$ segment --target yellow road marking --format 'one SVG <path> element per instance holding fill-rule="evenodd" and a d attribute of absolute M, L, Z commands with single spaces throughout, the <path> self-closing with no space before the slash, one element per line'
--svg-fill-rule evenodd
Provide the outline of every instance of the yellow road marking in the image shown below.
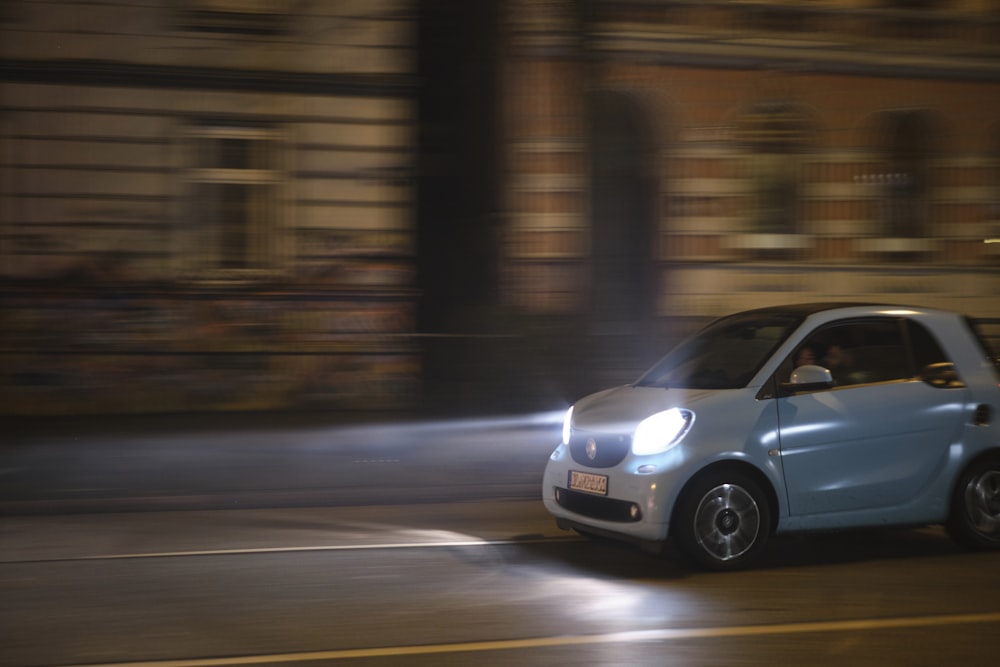
<path fill-rule="evenodd" d="M 663 629 L 587 635 L 574 635 L 506 640 L 336 650 L 209 658 L 198 658 L 78 665 L 65 665 L 62 667 L 218 667 L 263 664 L 392 657 L 582 646 L 600 644 L 695 639 L 766 636 L 770 635 L 865 631 L 990 623 L 1000 623 L 1000 612 L 979 613 L 834 621 L 822 621 L 764 625 Z"/>

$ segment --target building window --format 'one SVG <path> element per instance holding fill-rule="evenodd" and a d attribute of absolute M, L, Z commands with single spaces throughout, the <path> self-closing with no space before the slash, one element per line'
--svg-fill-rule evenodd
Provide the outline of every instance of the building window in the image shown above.
<path fill-rule="evenodd" d="M 191 129 L 189 137 L 191 166 L 187 174 L 190 208 L 188 217 L 192 226 L 189 260 L 196 271 L 247 277 L 253 272 L 269 271 L 276 268 L 280 238 L 282 172 L 280 168 L 279 135 L 275 128 L 248 124 L 219 123 L 201 123 Z"/>
<path fill-rule="evenodd" d="M 988 229 L 985 241 L 991 245 L 995 252 L 1000 252 L 1000 126 L 994 132 L 991 153 L 989 157 L 989 180 L 990 194 L 986 216 L 988 223 Z"/>
<path fill-rule="evenodd" d="M 881 187 L 882 215 L 884 235 L 890 238 L 917 238 L 925 235 L 929 187 L 928 174 L 930 123 L 926 113 L 919 111 L 889 112 L 885 121 L 885 149 L 886 171 L 878 178 Z"/>
<path fill-rule="evenodd" d="M 799 232 L 800 168 L 798 157 L 806 146 L 806 123 L 802 115 L 789 103 L 778 101 L 758 104 L 743 118 L 740 129 L 741 139 L 748 154 L 748 171 L 751 184 L 753 232 L 760 234 L 794 234 Z"/>

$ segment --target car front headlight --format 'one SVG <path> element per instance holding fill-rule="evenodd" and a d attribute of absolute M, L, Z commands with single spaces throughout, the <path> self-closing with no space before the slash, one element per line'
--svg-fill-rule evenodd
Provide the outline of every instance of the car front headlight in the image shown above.
<path fill-rule="evenodd" d="M 573 405 L 567 411 L 563 420 L 562 435 L 562 442 L 564 445 L 568 445 L 570 441 L 572 425 Z"/>
<path fill-rule="evenodd" d="M 633 435 L 632 452 L 636 455 L 650 455 L 662 453 L 680 442 L 689 430 L 694 421 L 694 413 L 689 410 L 672 408 L 652 415 L 640 422 Z"/>

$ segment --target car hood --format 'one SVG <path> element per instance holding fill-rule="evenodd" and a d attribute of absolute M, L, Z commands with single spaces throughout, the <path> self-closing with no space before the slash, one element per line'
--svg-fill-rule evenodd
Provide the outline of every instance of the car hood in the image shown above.
<path fill-rule="evenodd" d="M 656 413 L 672 408 L 692 408 L 714 395 L 721 394 L 721 390 L 664 389 L 657 387 L 647 387 L 628 385 L 605 390 L 588 396 L 575 403 L 573 414 L 574 427 L 589 430 L 609 432 L 632 431 L 644 419 Z"/>

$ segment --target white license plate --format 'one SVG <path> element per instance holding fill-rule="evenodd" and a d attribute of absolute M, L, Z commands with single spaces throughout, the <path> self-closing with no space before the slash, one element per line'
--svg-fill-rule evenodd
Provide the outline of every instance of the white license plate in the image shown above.
<path fill-rule="evenodd" d="M 590 493 L 607 496 L 608 491 L 608 476 L 600 475 L 576 471 L 569 471 L 568 485 L 570 489 Z"/>

